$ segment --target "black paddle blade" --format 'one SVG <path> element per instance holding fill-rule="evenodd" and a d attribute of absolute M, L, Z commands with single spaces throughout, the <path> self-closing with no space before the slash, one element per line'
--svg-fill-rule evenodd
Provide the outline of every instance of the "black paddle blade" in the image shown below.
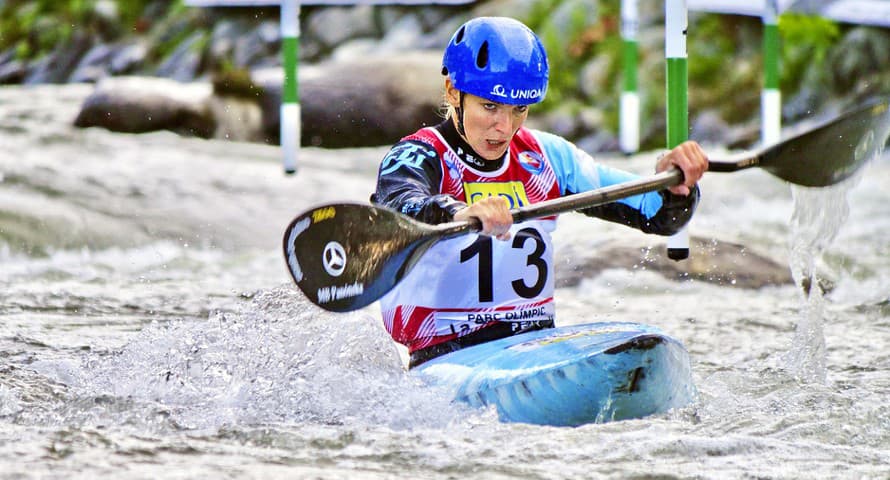
<path fill-rule="evenodd" d="M 868 161 L 881 153 L 890 135 L 890 114 L 887 101 L 873 101 L 862 106 L 810 131 L 767 148 L 759 156 L 759 166 L 782 179 L 795 184 L 811 187 L 822 187 L 836 184 L 850 177 Z"/>
<path fill-rule="evenodd" d="M 311 302 L 329 311 L 342 312 L 355 310 L 371 304 L 393 288 L 432 244 L 439 238 L 435 229 L 408 217 L 383 208 L 359 204 L 333 204 L 314 208 L 296 217 L 286 229 L 284 237 L 284 250 L 285 260 L 294 281 Z"/>

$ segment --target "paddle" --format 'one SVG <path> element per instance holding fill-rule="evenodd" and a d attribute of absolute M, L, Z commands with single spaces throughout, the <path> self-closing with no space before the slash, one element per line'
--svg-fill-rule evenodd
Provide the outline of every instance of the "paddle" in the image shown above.
<path fill-rule="evenodd" d="M 352 203 L 343 203 L 316 207 L 296 217 L 287 228 L 284 237 L 284 255 L 293 279 L 310 301 L 327 310 L 341 312 L 356 310 L 372 303 L 391 290 L 411 269 L 428 248 L 439 240 L 480 230 L 479 221 L 427 225 L 383 207 Z M 789 182 L 810 187 L 828 186 L 846 179 L 883 148 L 890 133 L 890 117 L 887 100 L 870 103 L 799 135 L 759 151 L 740 155 L 727 160 L 710 160 L 709 171 L 730 172 L 759 167 Z M 543 202 L 512 210 L 514 222 L 537 218 L 600 205 L 635 195 L 667 188 L 682 183 L 682 171 L 672 169 L 649 177 Z"/>

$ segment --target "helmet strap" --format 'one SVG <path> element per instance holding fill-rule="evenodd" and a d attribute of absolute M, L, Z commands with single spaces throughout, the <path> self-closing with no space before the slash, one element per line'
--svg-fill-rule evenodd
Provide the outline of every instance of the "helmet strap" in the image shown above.
<path fill-rule="evenodd" d="M 459 95 L 459 107 L 455 107 L 455 114 L 457 117 L 457 130 L 460 136 L 466 138 L 465 130 L 464 125 L 464 91 L 458 91 Z"/>

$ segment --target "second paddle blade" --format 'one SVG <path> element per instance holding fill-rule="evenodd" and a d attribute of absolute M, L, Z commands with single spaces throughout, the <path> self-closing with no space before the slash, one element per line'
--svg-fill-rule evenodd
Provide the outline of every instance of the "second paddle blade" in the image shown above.
<path fill-rule="evenodd" d="M 387 209 L 368 205 L 347 203 L 321 206 L 305 212 L 294 219 L 285 231 L 283 248 L 285 259 L 293 279 L 309 300 L 326 310 L 340 312 L 352 311 L 371 304 L 393 288 L 416 262 L 420 255 L 439 238 L 436 230 L 429 226 Z"/>
<path fill-rule="evenodd" d="M 789 182 L 810 187 L 820 187 L 833 185 L 849 177 L 882 151 L 890 133 L 890 113 L 887 101 L 882 100 L 868 103 L 822 126 L 768 148 L 761 154 L 760 166 L 771 173 Z"/>

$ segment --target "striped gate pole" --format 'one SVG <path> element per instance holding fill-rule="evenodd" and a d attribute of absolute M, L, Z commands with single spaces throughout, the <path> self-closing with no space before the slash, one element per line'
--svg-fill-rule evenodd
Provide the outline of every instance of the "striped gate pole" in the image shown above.
<path fill-rule="evenodd" d="M 300 33 L 299 28 L 300 4 L 317 5 L 353 5 L 368 4 L 372 5 L 399 4 L 419 5 L 424 4 L 460 4 L 472 2 L 474 0 L 302 0 L 229 0 L 183 0 L 185 5 L 196 7 L 248 6 L 269 6 L 276 5 L 280 7 L 280 27 L 282 46 L 282 62 L 284 70 L 284 81 L 282 87 L 282 102 L 280 106 L 280 143 L 283 155 L 284 171 L 288 174 L 295 173 L 298 154 L 301 144 L 301 111 L 298 84 L 299 42 Z"/>
<path fill-rule="evenodd" d="M 638 50 L 637 35 L 639 23 L 638 14 L 638 0 L 621 0 L 621 32 L 623 47 L 623 86 L 620 98 L 620 121 L 619 144 L 621 151 L 627 154 L 636 153 L 639 149 L 640 125 L 640 102 L 637 90 Z"/>
<path fill-rule="evenodd" d="M 282 103 L 280 107 L 280 141 L 283 154 L 284 171 L 288 174 L 296 173 L 296 161 L 301 139 L 301 116 L 299 99 L 298 82 L 299 18 L 300 4 L 298 0 L 281 0 L 280 24 L 282 39 L 282 49 L 284 73 L 284 79 L 282 95 Z"/>
<path fill-rule="evenodd" d="M 688 72 L 686 40 L 688 21 L 686 0 L 666 0 L 665 5 L 665 45 L 667 89 L 666 94 L 667 126 L 667 148 L 673 148 L 688 139 Z M 689 257 L 689 238 L 687 226 L 667 240 L 667 254 L 670 259 L 679 261 Z"/>
<path fill-rule="evenodd" d="M 764 146 L 777 143 L 781 138 L 781 94 L 779 86 L 779 33 L 777 23 L 778 8 L 777 0 L 766 0 L 763 12 L 763 51 L 764 73 L 764 87 L 761 99 L 761 141 Z"/>

